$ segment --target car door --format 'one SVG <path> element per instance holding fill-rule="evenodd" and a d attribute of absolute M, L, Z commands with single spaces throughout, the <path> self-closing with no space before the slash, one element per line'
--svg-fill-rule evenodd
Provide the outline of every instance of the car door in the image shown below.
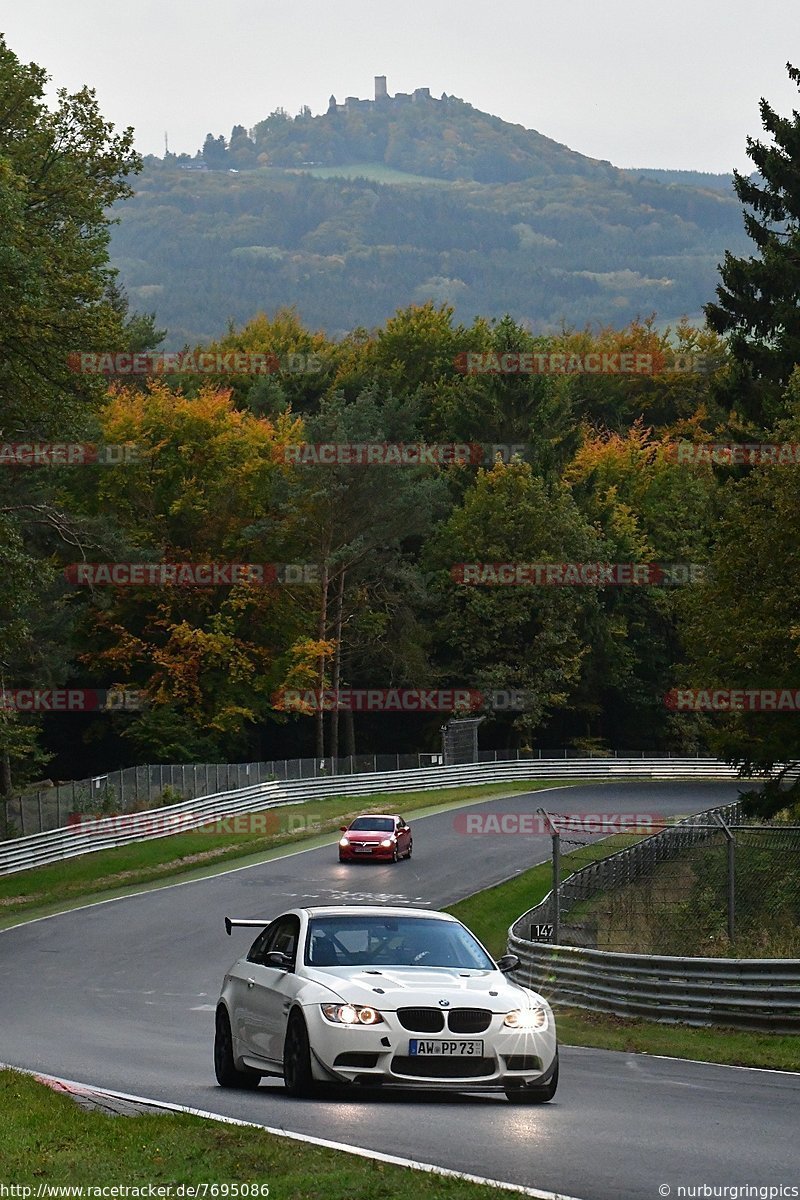
<path fill-rule="evenodd" d="M 294 971 L 300 930 L 300 918 L 293 914 L 287 914 L 271 924 L 267 938 L 257 940 L 248 956 L 246 986 L 247 990 L 240 1009 L 242 1030 L 241 1038 L 247 1053 L 254 1057 L 276 1063 L 282 1060 L 286 1024 L 290 1007 L 297 989 L 297 978 Z M 290 962 L 288 968 L 271 964 L 266 956 L 275 951 L 288 955 Z"/>
<path fill-rule="evenodd" d="M 396 820 L 396 832 L 398 851 L 402 854 L 407 853 L 410 837 L 410 829 L 403 819 L 398 817 Z"/>

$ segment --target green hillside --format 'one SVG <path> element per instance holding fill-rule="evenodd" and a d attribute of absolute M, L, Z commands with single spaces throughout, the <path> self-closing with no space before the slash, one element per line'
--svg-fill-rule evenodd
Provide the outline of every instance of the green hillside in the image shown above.
<path fill-rule="evenodd" d="M 367 179 L 363 156 L 345 171 L 359 177 L 316 178 L 301 169 L 190 170 L 152 159 L 136 182 L 136 195 L 115 208 L 121 223 L 112 231 L 112 258 L 136 308 L 156 311 L 172 348 L 217 336 L 230 320 L 242 324 L 256 312 L 293 304 L 305 322 L 336 336 L 353 327 L 380 325 L 399 307 L 429 299 L 452 302 L 459 319 L 508 313 L 541 332 L 569 325 L 618 325 L 655 312 L 663 322 L 696 315 L 713 294 L 723 250 L 746 252 L 739 205 L 718 191 L 664 184 L 607 167 L 573 175 L 543 167 L 540 176 L 510 183 L 381 183 Z"/>

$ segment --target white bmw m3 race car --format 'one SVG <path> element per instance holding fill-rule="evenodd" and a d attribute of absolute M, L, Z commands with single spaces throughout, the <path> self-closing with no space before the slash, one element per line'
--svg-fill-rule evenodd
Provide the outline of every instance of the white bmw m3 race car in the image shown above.
<path fill-rule="evenodd" d="M 222 1087 L 255 1088 L 263 1076 L 282 1076 L 290 1096 L 309 1097 L 322 1084 L 439 1088 L 455 1090 L 503 1090 L 513 1103 L 543 1103 L 553 1098 L 558 1083 L 558 1049 L 552 1009 L 542 996 L 510 980 L 505 973 L 519 964 L 511 954 L 495 962 L 467 928 L 450 915 L 412 907 L 322 906 L 292 909 L 270 921 L 225 919 L 228 933 L 236 926 L 254 926 L 260 930 L 249 951 L 232 965 L 225 976 L 216 1011 L 214 1062 L 217 1081 Z"/>

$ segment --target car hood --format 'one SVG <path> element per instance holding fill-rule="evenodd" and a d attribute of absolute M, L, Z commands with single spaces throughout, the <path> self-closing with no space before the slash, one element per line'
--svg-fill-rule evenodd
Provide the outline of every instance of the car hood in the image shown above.
<path fill-rule="evenodd" d="M 495 1012 L 506 1012 L 513 1008 L 526 1007 L 540 999 L 535 993 L 516 984 L 498 971 L 479 971 L 465 972 L 457 969 L 416 967 L 390 967 L 365 971 L 347 967 L 304 967 L 304 975 L 337 993 L 343 1001 L 394 1011 L 397 1007 L 418 1006 L 439 1008 L 452 1007 L 480 1007 Z M 440 1006 L 439 1000 L 449 1000 L 449 1006 Z"/>
<path fill-rule="evenodd" d="M 360 830 L 349 830 L 341 835 L 351 840 L 367 842 L 379 842 L 392 836 L 392 831 Z"/>

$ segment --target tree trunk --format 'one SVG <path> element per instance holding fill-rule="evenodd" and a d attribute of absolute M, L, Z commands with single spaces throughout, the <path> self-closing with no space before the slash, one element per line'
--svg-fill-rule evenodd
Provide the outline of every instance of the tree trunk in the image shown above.
<path fill-rule="evenodd" d="M 325 657 L 322 653 L 319 658 L 318 675 L 318 690 L 319 694 L 315 716 L 316 728 L 316 757 L 319 761 L 324 758 L 324 717 L 323 698 L 325 678 Z M 325 641 L 327 628 L 327 609 L 329 578 L 328 555 L 326 550 L 323 566 L 319 621 L 318 630 L 318 641 Z"/>
<path fill-rule="evenodd" d="M 356 750 L 354 720 L 354 714 L 352 708 L 344 709 L 345 743 L 345 754 L 353 759 L 356 754 Z"/>
<path fill-rule="evenodd" d="M 10 798 L 12 789 L 12 779 L 10 759 L 8 752 L 4 750 L 0 764 L 0 795 L 6 798 Z"/>
<path fill-rule="evenodd" d="M 343 567 L 340 573 L 335 606 L 335 647 L 332 678 L 332 686 L 334 701 L 331 713 L 330 732 L 330 749 L 333 771 L 337 771 L 337 761 L 339 753 L 339 717 L 338 696 L 341 674 L 341 647 L 343 612 L 343 602 L 346 571 Z"/>

